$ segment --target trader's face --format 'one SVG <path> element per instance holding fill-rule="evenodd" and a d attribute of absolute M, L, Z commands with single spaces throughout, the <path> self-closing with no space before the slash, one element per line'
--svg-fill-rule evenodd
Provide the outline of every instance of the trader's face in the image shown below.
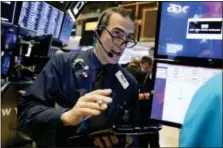
<path fill-rule="evenodd" d="M 111 52 L 113 55 L 113 57 L 109 57 L 102 47 L 101 46 L 100 51 L 101 57 L 105 63 L 116 64 L 117 64 L 126 47 L 126 44 L 122 44 L 123 42 L 124 41 L 129 40 L 127 41 L 132 41 L 133 38 L 134 40 L 134 22 L 128 17 L 124 17 L 117 13 L 113 13 L 110 18 L 107 26 L 104 27 L 100 38 L 103 45 L 107 51 L 107 52 Z"/>
<path fill-rule="evenodd" d="M 152 65 L 146 62 L 142 63 L 140 63 L 140 65 L 142 72 L 149 74 L 152 72 Z"/>

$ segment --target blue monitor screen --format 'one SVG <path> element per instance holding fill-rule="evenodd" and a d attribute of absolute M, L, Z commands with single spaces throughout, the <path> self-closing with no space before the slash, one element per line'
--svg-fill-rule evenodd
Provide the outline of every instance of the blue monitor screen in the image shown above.
<path fill-rule="evenodd" d="M 1 42 L 2 40 L 1 45 L 1 50 L 4 51 L 12 52 L 17 46 L 17 33 L 16 28 L 10 27 L 12 28 L 3 28 L 2 31 Z"/>
<path fill-rule="evenodd" d="M 21 27 L 36 31 L 38 35 L 48 34 L 52 34 L 55 38 L 58 38 L 62 23 L 63 17 L 63 12 L 51 6 L 44 2 L 30 2 L 26 1 L 28 2 L 23 2 L 19 20 L 19 24 Z"/>
<path fill-rule="evenodd" d="M 68 44 L 69 39 L 72 31 L 74 22 L 73 21 L 70 15 L 68 14 L 67 13 L 64 19 L 63 24 L 61 31 L 60 38 L 60 39 L 63 43 L 64 44 Z"/>
<path fill-rule="evenodd" d="M 7 55 L 4 55 L 1 59 L 1 75 L 2 77 L 6 77 L 8 74 L 11 61 L 11 56 Z"/>
<path fill-rule="evenodd" d="M 15 33 L 7 33 L 5 37 L 4 46 L 5 49 L 12 49 L 16 48 L 17 37 Z"/>
<path fill-rule="evenodd" d="M 161 9 L 160 23 L 159 30 L 159 35 L 157 43 L 157 56 L 180 57 L 194 58 L 217 59 L 222 59 L 222 2 L 162 2 Z"/>

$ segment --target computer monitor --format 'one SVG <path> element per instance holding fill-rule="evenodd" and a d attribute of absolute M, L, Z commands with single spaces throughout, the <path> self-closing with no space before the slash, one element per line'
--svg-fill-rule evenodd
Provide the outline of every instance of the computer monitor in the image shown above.
<path fill-rule="evenodd" d="M 33 2 L 25 1 L 27 2 L 23 2 L 21 9 L 21 10 L 18 23 L 20 27 L 21 27 L 36 31 L 38 35 L 50 34 L 54 36 L 52 37 L 58 38 L 59 36 L 60 31 L 62 23 L 64 13 L 58 9 L 53 7 L 50 5 L 44 2 L 39 2 L 37 1 Z"/>
<path fill-rule="evenodd" d="M 6 22 L 12 24 L 13 24 L 14 20 L 15 11 L 16 7 L 16 2 L 14 1 L 15 2 L 11 1 L 1 1 L 1 21 Z"/>
<path fill-rule="evenodd" d="M 8 76 L 10 67 L 11 66 L 11 62 L 12 56 L 8 54 L 4 54 L 1 58 L 1 76 L 2 78 L 6 78 Z"/>
<path fill-rule="evenodd" d="M 16 48 L 17 44 L 17 36 L 16 31 L 12 28 L 6 28 L 2 29 L 3 33 L 2 31 L 3 34 L 2 35 L 2 39 L 1 50 L 4 51 L 11 51 Z"/>
<path fill-rule="evenodd" d="M 222 60 L 222 49 L 223 51 L 222 42 L 222 2 L 162 2 L 159 6 L 159 15 L 157 30 L 156 45 L 154 56 L 157 58 L 185 59 L 201 59 L 206 61 L 209 60 Z"/>
<path fill-rule="evenodd" d="M 171 62 L 155 62 L 154 68 L 155 70 L 153 77 L 154 79 L 154 90 L 152 108 L 151 115 L 151 119 L 167 125 L 177 127 L 181 127 L 183 123 L 185 115 L 192 99 L 196 91 L 210 78 L 214 75 L 223 70 L 216 68 L 207 68 L 196 66 L 190 66 L 183 64 L 178 64 Z"/>
<path fill-rule="evenodd" d="M 63 42 L 64 45 L 67 45 L 69 41 L 69 39 L 71 35 L 74 23 L 70 15 L 68 14 L 66 14 L 64 18 L 64 19 L 60 35 L 59 39 Z"/>

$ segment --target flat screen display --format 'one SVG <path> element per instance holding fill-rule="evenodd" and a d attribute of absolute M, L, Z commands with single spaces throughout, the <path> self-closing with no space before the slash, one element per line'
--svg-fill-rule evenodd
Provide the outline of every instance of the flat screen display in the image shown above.
<path fill-rule="evenodd" d="M 59 39 L 63 42 L 63 44 L 67 45 L 69 41 L 69 39 L 71 35 L 74 23 L 70 15 L 68 14 L 66 14 L 64 19 L 62 27 L 61 32 Z"/>
<path fill-rule="evenodd" d="M 4 45 L 4 49 L 12 49 L 16 48 L 16 46 L 17 38 L 16 33 L 12 32 L 7 32 L 7 35 L 6 33 L 4 40 L 5 38 L 3 45 Z"/>
<path fill-rule="evenodd" d="M 62 23 L 64 13 L 58 9 L 53 7 L 50 5 L 44 2 L 40 2 L 36 1 L 34 2 L 30 2 L 26 1 L 28 2 L 23 2 L 19 19 L 19 23 L 18 23 L 20 26 L 21 27 L 36 31 L 38 35 L 48 34 L 52 34 L 54 36 L 52 37 L 58 38 L 59 36 L 60 31 Z"/>
<path fill-rule="evenodd" d="M 152 106 L 151 119 L 153 119 L 166 122 L 171 123 L 178 125 L 182 125 L 186 112 L 195 93 L 207 80 L 217 73 L 221 71 L 221 69 L 209 68 L 182 65 L 174 64 L 161 63 L 157 62 L 155 70 L 156 70 L 155 75 L 155 80 L 153 100 Z"/>
<path fill-rule="evenodd" d="M 161 56 L 173 58 L 179 57 L 184 58 L 190 58 L 213 59 L 222 59 L 222 49 L 223 51 L 222 42 L 222 25 L 222 2 L 162 2 L 160 8 L 160 15 L 156 45 L 155 56 Z"/>
<path fill-rule="evenodd" d="M 11 56 L 7 54 L 4 54 L 1 58 L 1 77 L 3 77 L 3 78 L 8 76 L 10 66 L 11 62 Z"/>

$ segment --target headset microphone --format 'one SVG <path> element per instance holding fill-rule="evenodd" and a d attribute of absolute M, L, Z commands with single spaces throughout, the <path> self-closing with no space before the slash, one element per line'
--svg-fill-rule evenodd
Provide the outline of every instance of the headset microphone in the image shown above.
<path fill-rule="evenodd" d="M 111 59 L 113 57 L 113 53 L 109 52 L 107 52 L 107 54 Z"/>
<path fill-rule="evenodd" d="M 113 57 L 113 53 L 112 52 L 108 52 L 103 45 L 99 38 L 97 31 L 95 31 L 96 37 L 103 49 L 111 59 Z"/>

